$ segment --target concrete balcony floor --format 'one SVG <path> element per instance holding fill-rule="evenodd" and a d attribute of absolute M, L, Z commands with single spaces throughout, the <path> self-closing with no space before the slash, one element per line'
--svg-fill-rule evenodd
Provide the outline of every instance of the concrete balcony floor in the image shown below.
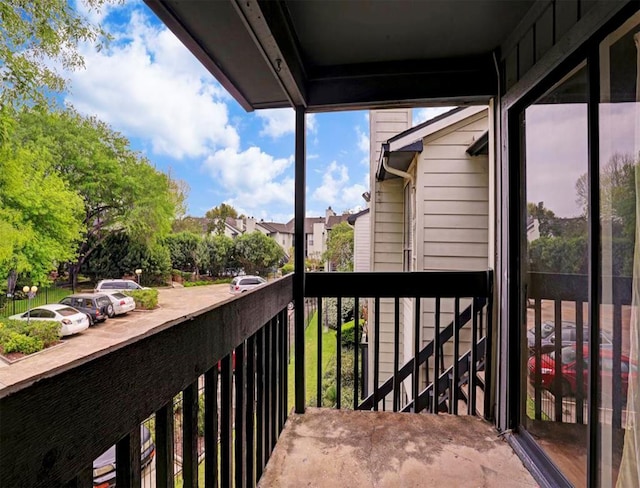
<path fill-rule="evenodd" d="M 367 412 L 309 408 L 304 415 L 291 414 L 260 482 L 258 487 L 368 487 L 383 488 L 390 487 L 495 487 L 499 486 L 520 487 L 538 486 L 509 445 L 499 437 L 493 426 L 476 417 L 382 412 Z"/>

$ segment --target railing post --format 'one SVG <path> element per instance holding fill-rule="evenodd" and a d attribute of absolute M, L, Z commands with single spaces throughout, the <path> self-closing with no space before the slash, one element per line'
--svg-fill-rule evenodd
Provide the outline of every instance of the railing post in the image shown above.
<path fill-rule="evenodd" d="M 295 266 L 294 279 L 294 301 L 296 305 L 294 346 L 295 352 L 295 413 L 304 413 L 305 407 L 305 374 L 304 370 L 305 364 L 304 338 L 305 320 L 303 310 L 305 294 L 304 288 L 305 272 L 305 236 L 304 231 L 305 209 L 305 171 L 306 161 L 305 109 L 301 106 L 295 107 L 296 119 L 295 144 L 295 187 L 294 262 Z"/>
<path fill-rule="evenodd" d="M 219 372 L 217 364 L 205 373 L 204 414 L 205 432 L 205 486 L 218 488 L 218 376 Z"/>
<path fill-rule="evenodd" d="M 156 430 L 155 434 L 156 442 L 156 486 L 159 488 L 173 488 L 174 484 L 174 423 L 173 398 L 169 403 L 161 408 L 156 412 L 155 425 Z"/>
<path fill-rule="evenodd" d="M 141 480 L 141 461 L 140 457 L 141 445 L 140 425 L 116 444 L 116 486 L 127 488 L 140 486 Z"/>
<path fill-rule="evenodd" d="M 242 343 L 235 348 L 235 367 L 234 371 L 235 383 L 235 397 L 234 414 L 235 422 L 233 428 L 235 438 L 234 451 L 234 473 L 235 487 L 242 488 L 246 487 L 245 476 L 246 444 L 246 431 L 244 421 L 246 403 L 245 360 L 245 345 Z"/>
<path fill-rule="evenodd" d="M 198 419 L 198 379 L 183 391 L 183 401 L 182 450 L 182 469 L 184 486 L 187 487 L 197 486 L 198 474 L 198 429 L 197 425 Z"/>

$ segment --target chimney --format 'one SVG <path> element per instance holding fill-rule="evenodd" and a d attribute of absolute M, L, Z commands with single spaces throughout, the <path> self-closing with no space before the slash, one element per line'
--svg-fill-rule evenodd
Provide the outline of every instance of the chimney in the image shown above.
<path fill-rule="evenodd" d="M 246 221 L 246 225 L 245 232 L 250 233 L 255 231 L 256 229 L 256 222 L 254 217 L 248 217 Z"/>
<path fill-rule="evenodd" d="M 329 206 L 326 211 L 325 216 L 325 223 L 328 222 L 329 217 L 334 216 L 337 214 L 332 210 L 331 206 Z"/>

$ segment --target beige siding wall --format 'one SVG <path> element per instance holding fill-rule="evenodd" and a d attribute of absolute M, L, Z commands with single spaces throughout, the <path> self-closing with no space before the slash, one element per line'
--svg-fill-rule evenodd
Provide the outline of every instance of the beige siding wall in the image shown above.
<path fill-rule="evenodd" d="M 357 218 L 354 224 L 354 271 L 359 272 L 366 272 L 370 271 L 371 248 L 370 243 L 370 212 Z"/>
<path fill-rule="evenodd" d="M 471 157 L 466 152 L 467 147 L 488 130 L 488 112 L 482 112 L 424 139 L 425 146 L 420 158 L 417 180 L 417 225 L 422 231 L 422 238 L 418 238 L 418 255 L 422 257 L 422 263 L 418 263 L 419 269 L 427 270 L 431 269 L 484 270 L 488 267 L 489 203 L 488 159 L 484 156 Z"/>
<path fill-rule="evenodd" d="M 371 270 L 380 272 L 391 271 L 402 271 L 403 201 L 403 192 L 404 182 L 401 178 L 378 182 L 375 178 L 376 169 L 380 155 L 381 145 L 390 138 L 412 126 L 412 109 L 370 111 L 370 146 L 371 210 L 370 214 L 371 238 Z M 382 298 L 380 306 L 380 383 L 393 374 L 393 341 L 394 307 L 393 300 Z M 369 301 L 369 324 L 370 344 L 373 345 L 374 321 L 374 313 L 373 300 Z M 371 348 L 369 357 L 370 387 L 373 380 L 373 348 Z M 402 336 L 400 349 L 402 352 Z"/>
<path fill-rule="evenodd" d="M 489 265 L 489 185 L 488 160 L 487 156 L 472 157 L 466 154 L 467 147 L 488 130 L 488 115 L 485 110 L 426 138 L 419 162 L 416 197 L 417 201 L 418 251 L 419 261 L 417 265 L 419 270 L 486 270 Z M 435 301 L 431 299 L 422 299 L 423 319 L 422 335 L 424 344 L 434 337 Z M 454 320 L 454 300 L 443 300 L 441 304 L 441 318 L 440 325 L 443 329 Z M 470 344 L 470 328 L 462 331 L 460 351 L 466 351 Z M 452 364 L 452 343 L 444 349 L 446 368 Z M 461 301 L 460 310 L 464 310 L 471 301 Z"/>

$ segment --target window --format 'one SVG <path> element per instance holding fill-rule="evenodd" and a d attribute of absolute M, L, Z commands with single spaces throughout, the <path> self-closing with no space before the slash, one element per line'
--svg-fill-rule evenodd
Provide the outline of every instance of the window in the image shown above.
<path fill-rule="evenodd" d="M 60 309 L 57 311 L 60 315 L 65 316 L 75 315 L 77 312 L 75 309 L 66 307 L 61 309 Z M 56 315 L 52 315 L 53 318 Z"/>

